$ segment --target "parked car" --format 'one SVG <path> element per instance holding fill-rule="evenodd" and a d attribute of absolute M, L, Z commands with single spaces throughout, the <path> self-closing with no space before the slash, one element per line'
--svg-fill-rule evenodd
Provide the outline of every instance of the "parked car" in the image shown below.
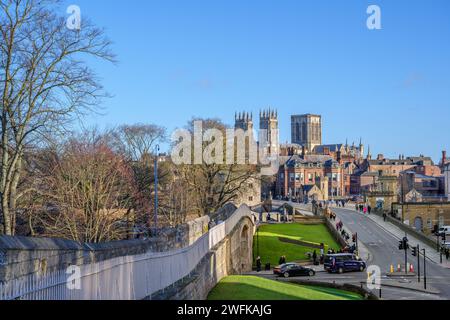
<path fill-rule="evenodd" d="M 450 235 L 450 226 L 443 226 L 442 228 L 441 226 L 436 234 L 438 236 Z"/>
<path fill-rule="evenodd" d="M 444 249 L 450 249 L 450 242 L 446 242 L 441 244 Z"/>
<path fill-rule="evenodd" d="M 329 273 L 337 273 L 341 274 L 345 272 L 353 272 L 357 271 L 362 272 L 366 270 L 366 263 L 360 258 L 353 254 L 334 254 L 332 255 L 327 255 L 325 258 L 324 269 Z"/>
<path fill-rule="evenodd" d="M 285 264 L 284 264 L 277 266 L 273 269 L 273 273 L 276 275 L 282 275 L 281 271 L 282 269 L 283 268 L 290 265 L 296 265 L 296 263 L 287 263 Z"/>
<path fill-rule="evenodd" d="M 304 267 L 295 263 L 288 263 L 283 265 L 279 266 L 274 269 L 274 274 L 285 277 L 285 278 L 303 276 L 307 276 L 311 277 L 315 276 L 316 272 L 312 269 L 310 268 Z"/>

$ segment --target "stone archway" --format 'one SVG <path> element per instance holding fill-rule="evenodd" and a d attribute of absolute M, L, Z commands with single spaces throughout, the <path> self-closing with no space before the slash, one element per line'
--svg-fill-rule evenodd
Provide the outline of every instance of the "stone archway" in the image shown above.
<path fill-rule="evenodd" d="M 417 231 L 422 232 L 423 230 L 423 219 L 420 217 L 416 217 L 414 221 L 414 227 Z"/>
<path fill-rule="evenodd" d="M 239 251 L 240 255 L 241 267 L 242 268 L 241 272 L 244 272 L 251 271 L 252 267 L 252 251 L 250 237 L 251 237 L 249 225 L 245 224 L 242 229 L 241 233 L 240 234 L 240 247 Z"/>

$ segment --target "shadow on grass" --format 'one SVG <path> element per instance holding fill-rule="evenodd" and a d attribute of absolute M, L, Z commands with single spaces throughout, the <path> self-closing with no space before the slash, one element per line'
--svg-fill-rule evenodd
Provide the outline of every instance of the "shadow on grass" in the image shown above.
<path fill-rule="evenodd" d="M 278 292 L 274 290 L 267 289 L 247 284 L 239 283 L 220 283 L 217 287 L 212 290 L 208 297 L 208 300 L 214 300 L 218 301 L 223 300 L 239 301 L 254 300 L 262 301 L 273 300 L 307 300 L 296 296 L 284 293 Z"/>
<path fill-rule="evenodd" d="M 236 280 L 228 282 L 227 281 L 219 283 L 211 292 L 208 297 L 208 300 L 233 300 L 231 301 L 242 300 L 244 301 L 253 300 L 265 301 L 270 300 L 320 300 L 324 301 L 339 300 L 359 300 L 358 296 L 348 292 L 330 288 L 323 288 L 282 283 L 270 280 L 262 279 L 241 278 Z M 254 284 L 250 283 L 246 281 L 258 281 Z"/>

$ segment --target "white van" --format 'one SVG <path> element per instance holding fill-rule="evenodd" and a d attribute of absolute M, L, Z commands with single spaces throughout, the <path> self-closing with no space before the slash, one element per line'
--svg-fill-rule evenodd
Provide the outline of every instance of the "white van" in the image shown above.
<path fill-rule="evenodd" d="M 446 235 L 450 235 L 450 226 L 442 226 L 444 227 L 440 227 L 437 233 L 438 236 L 443 236 L 444 234 Z"/>

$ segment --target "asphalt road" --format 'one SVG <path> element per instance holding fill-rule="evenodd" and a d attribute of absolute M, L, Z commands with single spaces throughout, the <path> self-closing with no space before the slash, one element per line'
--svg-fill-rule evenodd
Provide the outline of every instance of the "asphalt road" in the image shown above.
<path fill-rule="evenodd" d="M 344 225 L 354 233 L 357 232 L 359 240 L 367 247 L 371 254 L 372 259 L 369 262 L 370 265 L 375 265 L 379 266 L 385 276 L 388 271 L 392 263 L 395 267 L 399 264 L 404 265 L 405 258 L 404 251 L 400 251 L 398 247 L 398 239 L 393 235 L 382 228 L 375 222 L 363 215 L 352 210 L 340 208 L 332 208 L 337 215 L 338 219 L 343 221 Z M 440 291 L 439 298 L 450 299 L 450 270 L 442 267 L 430 261 L 427 261 L 427 284 Z M 415 293 L 411 292 L 412 298 L 424 299 L 433 297 L 433 295 Z M 408 262 L 413 263 L 414 267 L 417 268 L 417 257 L 413 257 L 410 251 L 408 253 Z M 388 283 L 388 279 L 384 276 L 381 283 Z M 421 270 L 423 273 L 423 258 L 421 258 Z M 408 280 L 417 282 L 417 278 L 413 278 Z"/>

